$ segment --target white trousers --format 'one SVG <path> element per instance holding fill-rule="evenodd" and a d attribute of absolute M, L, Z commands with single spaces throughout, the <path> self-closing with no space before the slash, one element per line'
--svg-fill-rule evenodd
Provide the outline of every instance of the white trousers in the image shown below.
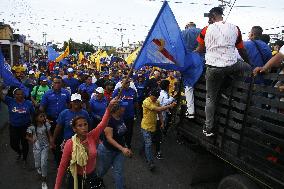
<path fill-rule="evenodd" d="M 196 113 L 194 111 L 194 96 L 193 92 L 194 90 L 193 88 L 189 86 L 185 86 L 185 95 L 187 103 L 187 112 L 188 114 L 192 114 Z"/>

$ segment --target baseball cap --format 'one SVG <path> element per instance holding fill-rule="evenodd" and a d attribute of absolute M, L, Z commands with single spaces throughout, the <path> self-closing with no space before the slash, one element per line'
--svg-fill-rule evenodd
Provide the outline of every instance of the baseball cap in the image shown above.
<path fill-rule="evenodd" d="M 47 81 L 47 77 L 45 76 L 41 76 L 40 79 L 40 81 Z"/>
<path fill-rule="evenodd" d="M 212 8 L 209 12 L 209 16 L 208 14 L 209 17 L 213 16 L 213 13 L 215 13 L 219 15 L 223 15 L 223 8 L 221 7 L 216 7 Z"/>
<path fill-rule="evenodd" d="M 80 94 L 76 93 L 75 93 L 71 95 L 71 102 L 75 101 L 76 100 L 82 101 L 81 96 Z"/>
<path fill-rule="evenodd" d="M 27 73 L 29 73 L 29 75 L 36 73 L 32 70 L 31 70 Z"/>
<path fill-rule="evenodd" d="M 104 93 L 104 89 L 102 87 L 98 87 L 96 90 L 97 93 L 99 93 L 103 94 Z"/>
<path fill-rule="evenodd" d="M 70 73 L 74 72 L 74 69 L 73 68 L 69 68 L 68 67 L 67 72 Z"/>

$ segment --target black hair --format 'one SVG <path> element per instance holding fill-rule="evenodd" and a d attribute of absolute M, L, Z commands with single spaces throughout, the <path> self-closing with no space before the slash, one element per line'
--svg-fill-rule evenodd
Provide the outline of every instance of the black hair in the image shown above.
<path fill-rule="evenodd" d="M 13 91 L 13 94 L 14 96 L 17 91 L 22 91 L 23 93 L 23 90 L 19 88 L 15 88 Z"/>
<path fill-rule="evenodd" d="M 87 121 L 87 119 L 83 116 L 76 116 L 76 117 L 72 119 L 71 124 L 72 128 L 75 128 L 76 124 L 77 121 L 81 119 L 83 119 Z"/>
<path fill-rule="evenodd" d="M 152 90 L 151 89 L 150 95 L 156 97 L 157 99 L 160 95 L 160 90 L 156 88 Z"/>
<path fill-rule="evenodd" d="M 284 41 L 280 40 L 277 40 L 274 45 L 278 45 L 280 48 L 284 45 Z"/>
<path fill-rule="evenodd" d="M 38 127 L 37 123 L 37 119 L 39 115 L 44 114 L 45 116 L 45 112 L 39 110 L 35 111 L 35 112 L 33 116 L 32 122 L 35 128 L 35 133 L 37 138 L 37 127 Z M 46 124 L 44 123 L 46 135 L 48 138 L 48 133 Z"/>
<path fill-rule="evenodd" d="M 262 27 L 258 26 L 253 26 L 251 30 L 252 34 L 253 33 L 255 37 L 255 39 L 260 39 L 261 36 L 263 31 Z"/>
<path fill-rule="evenodd" d="M 165 80 L 167 79 L 163 80 L 162 80 L 160 84 L 161 91 L 162 90 L 166 90 L 167 91 L 170 84 L 169 80 Z"/>
<path fill-rule="evenodd" d="M 260 40 L 261 40 L 267 44 L 269 43 L 271 38 L 270 37 L 268 34 L 262 34 L 260 38 Z"/>

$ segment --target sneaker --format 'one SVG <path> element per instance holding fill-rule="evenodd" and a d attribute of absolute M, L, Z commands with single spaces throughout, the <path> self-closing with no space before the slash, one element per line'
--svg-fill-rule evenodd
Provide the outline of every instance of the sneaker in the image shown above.
<path fill-rule="evenodd" d="M 154 171 L 155 167 L 154 163 L 153 162 L 149 162 L 151 163 L 148 163 L 148 168 L 151 172 Z"/>
<path fill-rule="evenodd" d="M 48 189 L 47 183 L 46 182 L 42 182 L 42 189 Z"/>
<path fill-rule="evenodd" d="M 161 152 L 158 152 L 156 156 L 157 159 L 159 160 L 163 160 L 164 158 Z"/>
<path fill-rule="evenodd" d="M 40 176 L 42 173 L 41 168 L 37 168 L 37 172 Z"/>
<path fill-rule="evenodd" d="M 187 119 L 194 119 L 195 115 L 194 117 L 194 114 L 190 114 L 187 112 L 186 111 L 185 116 Z"/>
<path fill-rule="evenodd" d="M 213 132 L 209 131 L 203 130 L 203 134 L 207 137 L 213 136 L 215 134 Z"/>

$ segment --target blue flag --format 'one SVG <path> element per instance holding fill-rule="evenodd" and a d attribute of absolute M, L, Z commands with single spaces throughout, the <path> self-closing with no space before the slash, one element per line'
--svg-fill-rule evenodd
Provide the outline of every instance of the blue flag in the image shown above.
<path fill-rule="evenodd" d="M 56 59 L 60 54 L 56 51 L 50 46 L 47 46 L 48 56 L 48 61 L 55 61 Z M 63 59 L 59 62 L 62 62 L 62 64 L 67 65 L 70 63 L 65 59 Z"/>
<path fill-rule="evenodd" d="M 21 82 L 16 79 L 11 71 L 8 66 L 4 62 L 4 57 L 1 50 L 0 51 L 0 74 L 3 79 L 5 85 L 8 86 L 13 86 L 19 88 L 23 90 L 26 97 L 29 96 L 29 89 L 24 86 Z"/>
<path fill-rule="evenodd" d="M 156 66 L 161 68 L 166 69 L 178 70 L 184 66 L 185 53 L 186 53 L 180 29 L 176 21 L 173 13 L 168 5 L 167 1 L 165 1 L 149 32 L 147 37 L 138 55 L 134 64 L 134 69 L 138 69 L 146 65 L 152 66 Z"/>

